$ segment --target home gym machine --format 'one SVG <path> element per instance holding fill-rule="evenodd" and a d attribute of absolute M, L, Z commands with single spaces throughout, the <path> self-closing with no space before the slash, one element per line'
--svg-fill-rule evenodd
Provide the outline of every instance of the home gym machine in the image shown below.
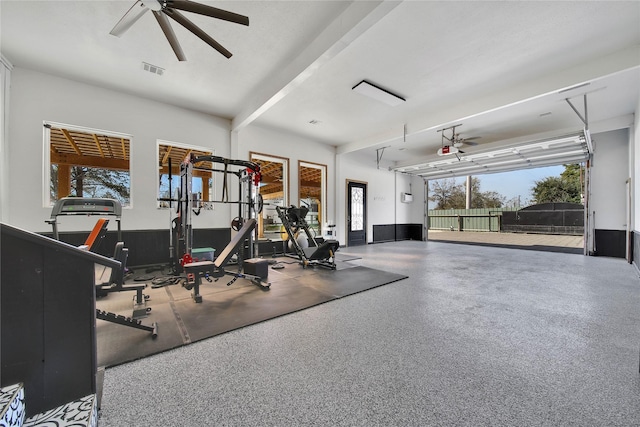
<path fill-rule="evenodd" d="M 180 185 L 178 193 L 176 216 L 172 220 L 171 253 L 171 262 L 174 273 L 178 274 L 184 271 L 188 277 L 183 286 L 189 290 L 193 289 L 192 296 L 196 302 L 201 302 L 202 298 L 198 292 L 202 277 L 211 282 L 213 277 L 216 281 L 226 274 L 234 277 L 227 285 L 231 285 L 239 278 L 249 279 L 254 284 L 264 289 L 269 289 L 270 284 L 262 281 L 267 279 L 266 275 L 257 275 L 241 273 L 244 269 L 245 247 L 249 260 L 257 256 L 257 243 L 254 237 L 256 222 L 254 217 L 262 211 L 262 200 L 257 190 L 261 177 L 259 164 L 249 161 L 233 160 L 211 155 L 199 156 L 191 155 L 180 164 Z M 237 233 L 214 261 L 193 259 L 193 247 L 192 214 L 199 214 L 200 209 L 208 203 L 238 204 L 238 216 L 232 221 L 231 228 Z M 202 201 L 192 190 L 192 182 L 193 170 L 221 173 L 223 177 L 222 199 L 214 201 Z M 238 200 L 229 200 L 230 193 L 228 185 L 229 175 L 234 175 L 239 179 Z M 223 169 L 196 167 L 197 163 L 209 162 L 224 165 Z M 226 271 L 224 267 L 230 263 L 236 255 L 237 272 Z M 238 170 L 232 170 L 229 166 L 240 166 Z"/>
<path fill-rule="evenodd" d="M 157 324 L 154 323 L 150 326 L 143 325 L 139 319 L 146 316 L 152 309 L 146 306 L 149 297 L 141 292 L 146 288 L 146 284 L 125 285 L 125 274 L 128 250 L 122 241 L 121 226 L 121 205 L 117 200 L 102 198 L 65 197 L 55 202 L 50 218 L 51 219 L 44 221 L 52 226 L 54 240 L 59 240 L 58 217 L 74 215 L 101 216 L 114 216 L 117 224 L 117 241 L 114 252 L 113 259 L 120 262 L 120 269 L 112 269 L 108 283 L 95 283 L 96 297 L 103 297 L 112 292 L 132 291 L 136 293 L 133 299 L 133 312 L 131 318 L 96 309 L 96 318 L 130 327 L 151 332 L 153 338 L 157 338 Z M 106 233 L 109 220 L 105 218 L 99 218 L 89 236 L 80 248 L 95 252 L 100 242 Z"/>
<path fill-rule="evenodd" d="M 216 281 L 225 275 L 229 275 L 233 277 L 227 284 L 228 287 L 235 282 L 238 278 L 248 279 L 258 286 L 264 289 L 269 289 L 270 283 L 263 284 L 261 279 L 266 279 L 266 275 L 260 276 L 248 274 L 240 273 L 241 269 L 236 272 L 225 271 L 225 267 L 229 262 L 233 256 L 253 232 L 257 223 L 253 217 L 244 222 L 242 227 L 225 248 L 218 256 L 214 262 L 206 261 L 193 262 L 184 264 L 184 268 L 187 278 L 184 287 L 189 290 L 193 290 L 192 295 L 194 301 L 198 303 L 202 302 L 202 298 L 199 292 L 199 287 L 202 283 L 203 278 L 209 282 Z"/>
<path fill-rule="evenodd" d="M 309 208 L 302 206 L 298 208 L 292 205 L 287 208 L 276 206 L 277 213 L 287 234 L 290 243 L 304 269 L 306 266 L 318 266 L 334 270 L 336 269 L 335 258 L 335 254 L 339 248 L 339 241 L 331 239 L 326 240 L 319 245 L 314 236 L 311 234 L 309 226 L 305 219 Z M 303 248 L 297 240 L 297 238 L 300 232 L 304 232 L 310 246 Z"/>

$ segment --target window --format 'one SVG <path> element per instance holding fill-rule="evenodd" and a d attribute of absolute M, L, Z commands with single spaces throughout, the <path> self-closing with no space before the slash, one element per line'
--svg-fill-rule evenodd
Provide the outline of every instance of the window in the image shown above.
<path fill-rule="evenodd" d="M 305 219 L 316 236 L 321 236 L 323 232 L 323 222 L 327 222 L 326 213 L 326 165 L 311 163 L 312 162 L 299 161 L 298 169 L 299 183 L 299 195 L 300 205 L 307 207 L 309 211 Z"/>
<path fill-rule="evenodd" d="M 281 231 L 282 224 L 275 209 L 275 205 L 283 207 L 288 206 L 289 200 L 288 179 L 289 181 L 289 159 L 275 156 L 256 153 L 250 153 L 250 160 L 259 164 L 261 168 L 262 182 L 261 180 L 259 192 L 266 204 L 261 214 L 258 218 L 258 237 L 274 240 L 281 240 Z"/>
<path fill-rule="evenodd" d="M 45 123 L 45 141 L 46 145 L 45 164 L 45 206 L 50 206 L 59 199 L 68 196 L 98 198 L 110 198 L 118 200 L 122 206 L 130 206 L 130 148 L 131 136 L 127 135 L 51 123 Z"/>
<path fill-rule="evenodd" d="M 159 184 L 158 193 L 159 207 L 169 207 L 171 198 L 178 200 L 177 190 L 180 186 L 180 164 L 188 157 L 192 154 L 196 156 L 213 155 L 212 151 L 208 151 L 201 147 L 195 147 L 179 143 L 163 141 L 158 141 L 158 152 Z M 198 199 L 203 202 L 208 202 L 213 200 L 213 191 L 212 166 L 211 162 L 201 162 L 194 164 L 192 179 L 192 192 L 198 195 Z M 208 203 L 204 203 L 207 209 L 212 209 L 212 204 Z M 171 163 L 171 175 L 169 175 L 169 163 Z"/>

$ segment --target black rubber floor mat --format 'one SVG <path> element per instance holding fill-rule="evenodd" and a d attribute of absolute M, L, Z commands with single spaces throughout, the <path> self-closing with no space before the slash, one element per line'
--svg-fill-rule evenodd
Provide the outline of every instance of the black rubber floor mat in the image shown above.
<path fill-rule="evenodd" d="M 407 276 L 382 271 L 360 266 L 344 266 L 338 270 L 304 269 L 297 264 L 287 265 L 286 275 L 270 270 L 271 289 L 265 291 L 245 280 L 239 280 L 227 288 L 225 278 L 213 283 L 204 283 L 200 288 L 202 303 L 195 303 L 189 291 L 177 285 L 154 289 L 148 287 L 145 291 L 149 296 L 148 306 L 153 308 L 142 322 L 149 325 L 155 321 L 158 325 L 158 337 L 154 339 L 144 331 L 98 320 L 97 324 L 98 366 L 108 367 L 134 360 L 263 321 L 304 309 L 339 298 L 403 279 Z M 131 292 L 112 294 L 96 303 L 98 308 L 131 317 L 132 309 Z"/>

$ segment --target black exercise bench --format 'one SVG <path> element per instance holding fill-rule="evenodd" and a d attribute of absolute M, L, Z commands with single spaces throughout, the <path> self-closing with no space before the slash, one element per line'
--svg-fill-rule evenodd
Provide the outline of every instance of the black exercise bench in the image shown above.
<path fill-rule="evenodd" d="M 184 264 L 183 267 L 187 277 L 186 281 L 183 286 L 187 289 L 192 290 L 192 297 L 196 303 L 202 303 L 202 297 L 199 293 L 199 287 L 203 278 L 210 282 L 226 275 L 234 277 L 226 286 L 233 284 L 238 278 L 243 278 L 251 280 L 254 284 L 265 290 L 269 289 L 270 283 L 263 283 L 261 277 L 246 274 L 238 272 L 229 272 L 225 270 L 225 266 L 230 262 L 234 254 L 236 254 L 241 247 L 242 243 L 247 239 L 256 226 L 257 222 L 253 218 L 247 220 L 239 231 L 231 240 L 214 261 L 203 261 Z"/>

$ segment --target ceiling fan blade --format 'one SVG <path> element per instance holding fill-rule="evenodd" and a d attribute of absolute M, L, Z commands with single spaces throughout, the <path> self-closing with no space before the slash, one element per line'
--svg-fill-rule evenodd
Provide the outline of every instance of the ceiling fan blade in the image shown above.
<path fill-rule="evenodd" d="M 152 11 L 156 19 L 167 39 L 177 57 L 179 61 L 186 61 L 186 58 L 175 34 L 166 15 L 162 12 Z"/>
<path fill-rule="evenodd" d="M 463 140 L 463 144 L 465 145 L 472 146 L 477 146 L 478 144 L 478 142 L 470 140 L 465 140 L 467 139 Z"/>
<path fill-rule="evenodd" d="M 230 52 L 189 20 L 186 17 L 176 10 L 170 9 L 165 9 L 162 11 L 181 25 L 215 49 L 227 58 L 231 57 L 233 53 Z"/>
<path fill-rule="evenodd" d="M 123 35 L 149 8 L 144 4 L 142 0 L 138 0 L 125 14 L 110 32 L 110 34 L 119 37 Z"/>
<path fill-rule="evenodd" d="M 248 26 L 249 24 L 249 18 L 246 16 L 238 14 L 221 9 L 186 0 L 166 0 L 167 7 L 175 9 L 199 14 L 227 21 Z"/>

